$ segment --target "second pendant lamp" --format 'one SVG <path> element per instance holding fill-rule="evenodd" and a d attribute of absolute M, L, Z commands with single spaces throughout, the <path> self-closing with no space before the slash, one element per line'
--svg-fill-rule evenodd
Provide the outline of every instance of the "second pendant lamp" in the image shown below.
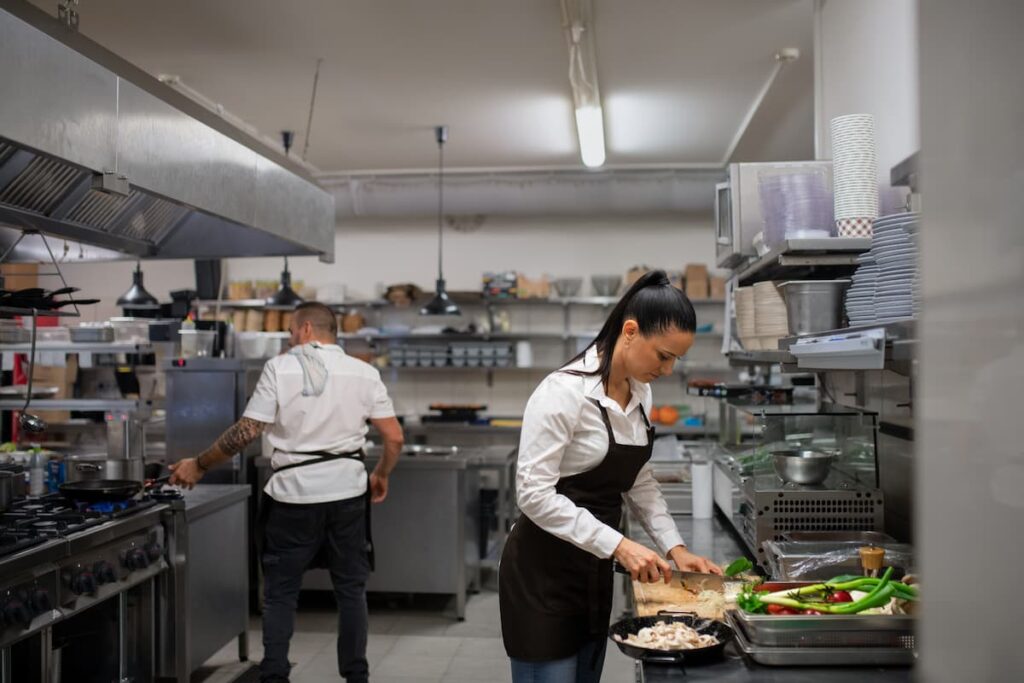
<path fill-rule="evenodd" d="M 443 191 L 443 148 L 448 136 L 447 126 L 437 126 L 435 130 L 435 138 L 438 146 L 439 158 L 438 189 L 439 194 L 438 213 L 438 275 L 434 297 L 420 310 L 420 315 L 461 315 L 460 309 L 448 295 L 443 274 L 443 228 L 444 214 Z"/>

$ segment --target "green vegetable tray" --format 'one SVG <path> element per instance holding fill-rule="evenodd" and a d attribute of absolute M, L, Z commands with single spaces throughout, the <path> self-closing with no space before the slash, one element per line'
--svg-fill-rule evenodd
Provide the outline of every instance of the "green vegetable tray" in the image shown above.
<path fill-rule="evenodd" d="M 743 630 L 748 640 L 755 645 L 765 647 L 877 648 L 915 650 L 914 633 L 916 618 L 910 615 L 851 614 L 847 615 L 789 615 L 751 614 L 739 608 L 728 612 Z M 784 590 L 797 588 L 817 583 L 809 582 L 764 583 L 763 590 Z"/>

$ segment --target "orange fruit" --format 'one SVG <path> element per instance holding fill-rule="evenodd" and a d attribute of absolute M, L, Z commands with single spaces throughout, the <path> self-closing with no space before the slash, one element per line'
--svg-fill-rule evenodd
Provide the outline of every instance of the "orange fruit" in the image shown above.
<path fill-rule="evenodd" d="M 657 406 L 653 406 L 650 410 L 650 414 L 648 417 L 651 422 L 660 422 L 660 408 Z"/>
<path fill-rule="evenodd" d="M 675 407 L 669 406 L 662 406 L 659 411 L 659 420 L 662 425 L 673 425 L 679 420 L 680 416 L 679 412 Z"/>

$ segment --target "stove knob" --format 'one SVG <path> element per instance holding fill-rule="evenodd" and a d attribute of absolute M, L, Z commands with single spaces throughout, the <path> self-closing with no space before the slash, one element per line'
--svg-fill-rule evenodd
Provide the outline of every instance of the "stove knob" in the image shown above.
<path fill-rule="evenodd" d="M 74 575 L 71 580 L 71 589 L 76 595 L 93 594 L 97 591 L 97 581 L 95 575 L 89 571 L 83 570 Z"/>
<path fill-rule="evenodd" d="M 99 585 L 116 582 L 118 577 L 109 562 L 101 560 L 95 563 L 92 570 Z"/>
<path fill-rule="evenodd" d="M 32 592 L 30 601 L 37 615 L 38 614 L 48 612 L 52 610 L 52 602 L 49 593 L 44 589 L 37 589 Z"/>
<path fill-rule="evenodd" d="M 156 562 L 163 556 L 163 547 L 158 543 L 154 542 L 146 545 L 145 552 L 150 562 Z"/>
<path fill-rule="evenodd" d="M 139 570 L 147 568 L 150 563 L 148 556 L 142 549 L 135 548 L 127 552 L 124 562 L 126 567 L 131 570 Z"/>
<path fill-rule="evenodd" d="M 26 629 L 31 623 L 33 615 L 28 606 L 21 600 L 15 598 L 8 601 L 3 607 L 3 613 L 4 619 L 8 625 L 19 626 Z"/>

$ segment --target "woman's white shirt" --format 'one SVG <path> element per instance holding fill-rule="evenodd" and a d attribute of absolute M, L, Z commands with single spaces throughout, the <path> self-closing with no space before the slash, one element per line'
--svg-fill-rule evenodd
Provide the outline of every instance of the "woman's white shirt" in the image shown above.
<path fill-rule="evenodd" d="M 517 500 L 520 510 L 542 529 L 601 558 L 610 557 L 623 538 L 621 533 L 555 490 L 558 480 L 595 468 L 607 454 L 609 441 L 600 410 L 591 399 L 595 399 L 607 410 L 616 441 L 623 445 L 646 445 L 647 428 L 638 406 L 649 416 L 652 401 L 650 385 L 631 380 L 631 399 L 625 410 L 606 394 L 599 376 L 580 376 L 557 370 L 545 378 L 531 396 L 525 410 L 517 464 Z M 658 546 L 662 555 L 683 542 L 649 465 L 643 466 L 632 487 L 623 497 L 630 510 Z M 588 371 L 598 368 L 597 351 L 592 347 L 583 359 L 567 368 Z"/>

